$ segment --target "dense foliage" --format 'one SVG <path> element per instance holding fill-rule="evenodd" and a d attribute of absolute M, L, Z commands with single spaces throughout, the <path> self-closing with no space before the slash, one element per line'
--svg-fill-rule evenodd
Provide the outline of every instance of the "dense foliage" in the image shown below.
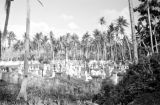
<path fill-rule="evenodd" d="M 159 33 L 160 21 L 159 15 L 160 11 L 160 2 L 157 0 L 139 0 L 140 4 L 134 10 L 134 11 L 139 13 L 139 16 L 138 23 L 135 28 L 136 28 L 136 32 L 139 51 L 139 63 L 137 64 L 130 65 L 129 68 L 121 81 L 120 81 L 118 85 L 115 86 L 110 83 L 108 78 L 105 82 L 104 82 L 100 93 L 96 95 L 93 99 L 96 102 L 101 105 L 154 105 L 159 105 L 160 103 L 160 97 L 159 99 L 160 92 L 160 88 L 159 90 L 160 84 L 160 64 L 159 43 L 160 42 L 159 37 L 160 31 Z M 152 49 L 152 45 L 153 47 L 153 52 Z"/>
<path fill-rule="evenodd" d="M 128 71 L 127 69 L 125 75 L 121 76 L 121 80 L 116 87 L 108 77 L 102 83 L 101 90 L 97 92 L 96 89 L 97 84 L 91 84 L 86 86 L 82 86 L 81 90 L 73 85 L 62 84 L 58 85 L 55 89 L 50 90 L 44 89 L 46 84 L 40 88 L 34 87 L 34 89 L 29 89 L 29 98 L 31 93 L 40 94 L 42 99 L 51 96 L 52 98 L 57 100 L 66 98 L 67 100 L 71 100 L 73 101 L 78 99 L 83 100 L 88 100 L 92 98 L 92 100 L 100 105 L 160 105 L 160 99 L 159 97 L 160 93 L 160 56 L 159 52 L 160 34 L 160 1 L 156 0 L 139 0 L 140 4 L 133 10 L 139 13 L 139 17 L 137 25 L 135 26 L 137 38 L 138 46 L 139 63 L 130 65 Z M 34 59 L 38 60 L 42 63 L 48 63 L 54 59 L 62 59 L 66 61 L 69 59 L 72 60 L 82 60 L 87 63 L 90 60 L 111 60 L 119 62 L 119 61 L 132 60 L 133 56 L 133 46 L 126 34 L 124 28 L 128 26 L 127 20 L 124 17 L 120 16 L 115 23 L 111 23 L 106 30 L 102 31 L 95 29 L 92 34 L 86 32 L 80 41 L 78 35 L 68 33 L 56 39 L 52 31 L 47 36 L 42 33 L 36 33 L 33 39 L 34 40 L 30 40 L 30 59 Z M 7 27 L 4 31 L 4 36 L 1 37 L 8 40 L 8 47 L 4 46 L 2 48 L 4 56 L 7 50 L 13 51 L 16 53 L 20 53 L 18 58 L 23 59 L 24 51 L 25 35 L 23 41 L 16 40 L 14 32 L 7 32 Z M 0 98 L 10 99 L 8 93 L 6 94 L 3 90 L 2 93 L 3 93 Z M 100 24 L 106 27 L 106 22 L 104 16 L 100 20 Z M 1 58 L 6 59 L 6 55 Z M 6 8 L 10 5 L 10 1 L 8 6 L 6 4 Z M 68 83 L 73 82 L 70 79 Z M 15 41 L 14 45 L 11 43 Z M 2 97 L 6 95 L 7 98 Z M 122 35 L 122 38 L 118 37 Z M 35 90 L 32 93 L 31 90 Z M 8 12 L 9 15 L 9 11 L 5 11 Z M 94 95 L 94 97 L 91 96 Z"/>
<path fill-rule="evenodd" d="M 139 37 L 138 39 L 140 50 L 143 52 L 139 52 L 143 54 L 152 53 L 150 52 L 154 53 L 155 52 L 157 53 L 158 53 L 160 48 L 159 49 L 160 36 L 159 38 L 160 30 L 159 32 L 160 28 L 160 15 L 159 17 L 160 11 L 160 1 L 158 0 L 138 0 L 140 1 L 140 5 L 133 10 L 136 10 L 134 11 L 139 13 L 138 24 L 136 25 L 137 35 Z M 151 44 L 153 43 L 154 51 L 154 52 L 152 52 L 151 50 Z M 151 33 L 150 33 L 149 20 L 151 23 Z M 151 39 L 154 41 L 151 43 Z M 150 17 L 150 21 L 149 19 L 148 17 Z M 152 34 L 152 39 L 151 36 L 151 35 L 150 34 Z"/>
<path fill-rule="evenodd" d="M 131 51 L 132 53 L 132 47 L 130 39 L 128 37 L 125 32 L 125 27 L 128 27 L 128 22 L 122 15 L 115 20 L 115 23 L 111 23 L 109 26 L 105 24 L 105 18 L 101 19 L 100 20 L 101 25 L 106 29 L 102 31 L 99 29 L 95 29 L 92 34 L 88 32 L 87 32 L 83 35 L 81 41 L 78 36 L 80 35 L 68 33 L 59 37 L 55 37 L 54 33 L 51 31 L 49 34 L 37 33 L 34 35 L 33 39 L 30 39 L 30 59 L 38 60 L 43 58 L 54 59 L 60 59 L 81 60 L 111 60 L 111 59 L 116 61 L 125 60 L 132 60 Z M 6 37 L 2 37 L 5 39 L 3 40 L 8 40 L 8 46 L 2 45 L 2 59 L 4 60 L 10 57 L 8 56 L 10 55 L 6 53 L 10 51 L 14 53 L 18 53 L 18 56 L 13 56 L 14 54 L 11 55 L 10 58 L 18 58 L 19 60 L 23 60 L 23 57 L 25 48 L 25 34 L 23 40 L 20 40 L 16 39 L 16 37 L 15 33 L 11 31 L 7 33 Z"/>
<path fill-rule="evenodd" d="M 155 103 L 154 105 L 159 105 L 160 103 L 159 97 L 160 91 L 159 86 L 160 88 L 160 55 L 158 54 L 154 54 L 153 56 L 149 57 L 144 57 L 139 60 L 140 63 L 136 65 L 130 65 L 130 67 L 127 71 L 125 75 L 123 77 L 122 82 L 121 80 L 117 86 L 113 86 L 112 84 L 108 79 L 104 81 L 102 88 L 100 93 L 95 96 L 94 101 L 95 101 L 101 105 L 105 105 L 103 104 L 110 105 L 116 105 L 122 103 L 120 104 L 128 105 L 129 103 L 132 105 L 151 105 L 154 103 Z"/>

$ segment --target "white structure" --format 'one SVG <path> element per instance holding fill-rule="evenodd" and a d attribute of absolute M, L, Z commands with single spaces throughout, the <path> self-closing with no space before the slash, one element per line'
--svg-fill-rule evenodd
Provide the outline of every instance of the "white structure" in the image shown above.
<path fill-rule="evenodd" d="M 87 81 L 87 82 L 92 79 L 92 78 L 86 70 L 85 73 L 85 77 L 86 77 L 85 81 Z"/>
<path fill-rule="evenodd" d="M 117 73 L 115 73 L 113 74 L 112 75 L 110 79 L 113 81 L 114 86 L 115 85 L 119 84 L 118 83 L 118 79 L 119 79 L 117 75 Z"/>

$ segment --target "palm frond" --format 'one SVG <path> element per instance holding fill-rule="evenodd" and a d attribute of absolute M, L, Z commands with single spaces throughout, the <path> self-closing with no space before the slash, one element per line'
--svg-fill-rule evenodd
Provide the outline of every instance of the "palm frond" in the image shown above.
<path fill-rule="evenodd" d="M 40 4 L 44 7 L 43 3 L 39 0 L 37 0 Z"/>

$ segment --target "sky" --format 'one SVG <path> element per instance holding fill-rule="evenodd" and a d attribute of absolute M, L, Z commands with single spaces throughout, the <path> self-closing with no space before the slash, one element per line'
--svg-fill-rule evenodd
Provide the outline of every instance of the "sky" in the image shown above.
<path fill-rule="evenodd" d="M 44 6 L 44 7 L 40 5 L 37 1 L 38 0 L 30 0 L 31 8 L 31 26 L 30 37 L 32 38 L 35 34 L 37 32 L 42 32 L 47 35 L 52 30 L 55 35 L 55 37 L 60 37 L 58 36 L 64 35 L 69 32 L 72 33 L 76 33 L 80 38 L 84 35 L 83 34 L 87 32 L 91 33 L 94 29 L 99 28 L 97 29 L 105 30 L 105 28 L 99 25 L 99 21 L 100 17 L 104 16 L 106 20 L 106 24 L 108 25 L 120 16 L 124 16 L 127 20 L 129 22 L 130 22 L 128 6 L 128 0 L 41 0 Z M 8 31 L 14 31 L 17 36 L 17 39 L 22 39 L 22 37 L 25 31 L 26 23 L 26 0 L 14 0 L 11 5 L 11 9 L 10 14 Z M 3 30 L 5 19 L 5 10 L 4 6 L 5 4 L 5 0 L 0 0 L 0 30 Z M 138 0 L 133 0 L 134 1 L 133 3 L 134 7 L 138 5 Z M 130 25 L 129 28 L 126 28 L 126 34 L 130 35 Z M 136 16 L 135 19 L 137 18 Z"/>

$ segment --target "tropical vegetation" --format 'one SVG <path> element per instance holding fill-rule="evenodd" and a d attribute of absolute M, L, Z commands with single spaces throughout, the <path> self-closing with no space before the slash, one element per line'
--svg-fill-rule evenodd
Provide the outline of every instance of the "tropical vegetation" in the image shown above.
<path fill-rule="evenodd" d="M 45 85 L 43 83 L 39 86 L 33 86 L 36 91 L 38 91 L 36 95 L 42 95 L 42 93 L 49 95 L 55 95 L 54 99 L 61 101 L 58 99 L 71 99 L 75 100 L 79 99 L 80 101 L 89 100 L 96 103 L 100 105 L 159 105 L 160 103 L 159 97 L 160 92 L 159 88 L 160 84 L 160 74 L 159 70 L 160 66 L 160 56 L 159 51 L 160 35 L 160 1 L 156 0 L 139 0 L 139 5 L 133 9 L 133 0 L 128 0 L 130 15 L 130 25 L 124 16 L 120 16 L 114 21 L 110 25 L 106 25 L 105 17 L 101 17 L 99 20 L 100 25 L 106 30 L 95 29 L 92 34 L 87 32 L 83 35 L 81 41 L 77 34 L 66 33 L 66 34 L 56 38 L 54 32 L 50 30 L 49 34 L 45 34 L 41 32 L 34 35 L 33 39 L 30 39 L 29 34 L 30 36 L 30 9 L 29 0 L 27 0 L 27 9 L 26 32 L 24 35 L 24 40 L 17 40 L 14 33 L 7 30 L 10 8 L 12 0 L 6 0 L 6 19 L 3 34 L 0 30 L 0 35 L 3 40 L 8 40 L 8 45 L 7 47 L 3 45 L 1 48 L 2 56 L 1 59 L 4 60 L 7 58 L 4 55 L 9 49 L 15 53 L 18 53 L 19 56 L 16 56 L 17 60 L 24 60 L 25 75 L 22 83 L 21 88 L 19 94 L 17 93 L 18 98 L 23 97 L 27 101 L 27 93 L 29 93 L 28 97 L 32 97 L 32 89 L 27 91 L 27 82 L 30 83 L 29 80 L 30 76 L 28 73 L 28 60 L 47 60 L 48 62 L 56 60 L 64 60 L 66 65 L 69 60 L 79 60 L 83 61 L 86 65 L 86 70 L 90 60 L 102 61 L 106 61 L 111 60 L 117 63 L 121 62 L 123 63 L 132 62 L 126 72 L 122 74 L 118 74 L 120 78 L 118 84 L 115 86 L 109 78 L 104 79 L 102 83 L 99 81 L 95 82 L 101 83 L 101 87 L 100 91 L 96 91 L 96 85 L 92 82 L 87 84 L 78 81 L 78 83 L 86 84 L 80 87 L 83 91 L 79 90 L 79 87 L 70 85 L 62 84 L 66 86 L 57 87 L 53 92 L 53 90 L 41 88 Z M 132 38 L 129 37 L 125 32 L 125 28 L 130 26 L 131 24 Z M 134 20 L 134 11 L 139 13 L 138 21 L 137 24 Z M 67 83 L 75 83 L 69 78 L 63 80 L 59 79 L 63 81 L 67 80 Z M 38 0 L 42 6 L 42 2 Z M 55 94 L 47 94 L 49 93 L 53 93 Z M 58 101 L 58 105 L 61 103 Z M 55 83 L 60 83 L 56 82 L 54 79 Z M 48 82 L 47 86 L 50 84 Z M 59 90 L 61 92 L 56 92 Z M 44 93 L 47 91 L 48 93 Z"/>

